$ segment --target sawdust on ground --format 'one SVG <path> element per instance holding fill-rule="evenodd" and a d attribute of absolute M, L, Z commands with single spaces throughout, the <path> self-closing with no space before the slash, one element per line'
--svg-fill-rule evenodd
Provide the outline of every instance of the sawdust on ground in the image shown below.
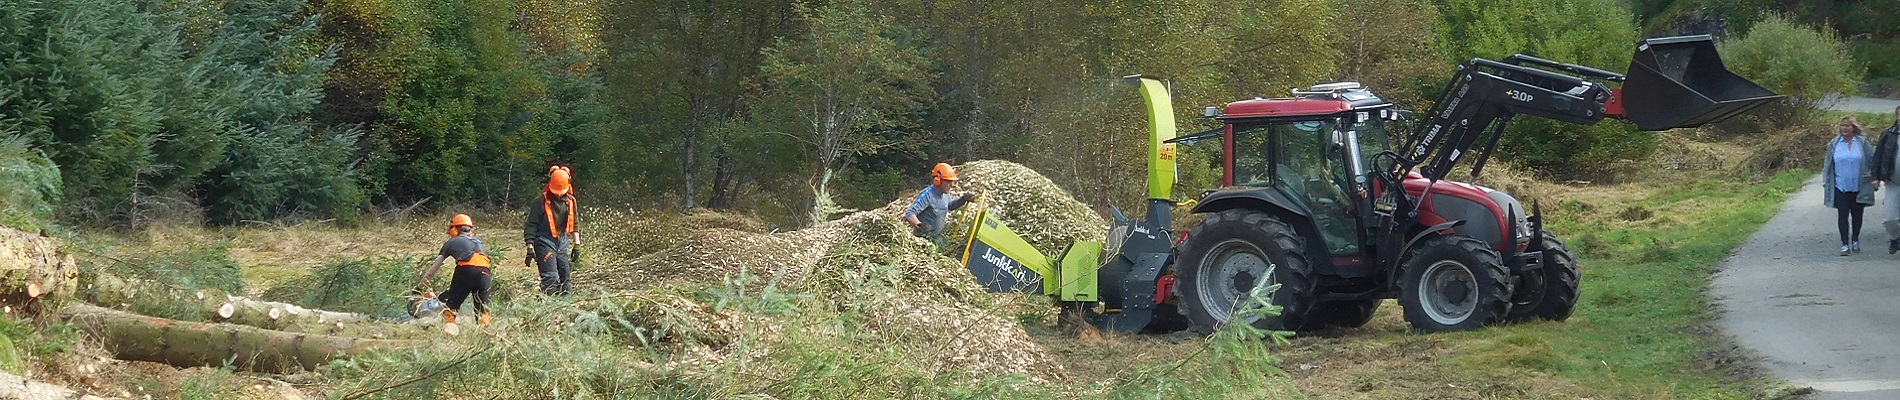
<path fill-rule="evenodd" d="M 940 372 L 963 371 L 974 374 L 1023 373 L 1040 380 L 1064 376 L 1061 364 L 1003 311 L 956 260 L 936 251 L 930 243 L 914 236 L 898 217 L 913 199 L 905 195 L 878 209 L 863 211 L 800 230 L 770 233 L 716 227 L 692 231 L 674 246 L 623 262 L 597 263 L 577 273 L 574 281 L 612 291 L 688 285 L 719 286 L 742 274 L 765 279 L 752 279 L 751 285 L 775 284 L 780 288 L 820 297 L 842 309 L 864 310 L 863 328 Z M 1100 240 L 1106 229 L 1100 218 L 1047 179 L 1025 167 L 1005 161 L 979 161 L 960 166 L 961 191 L 980 194 L 991 211 L 1038 248 L 1053 254 L 1076 240 Z M 697 349 L 694 362 L 712 362 L 736 355 L 718 353 L 716 349 Z M 952 220 L 971 218 L 976 207 L 951 215 Z"/>

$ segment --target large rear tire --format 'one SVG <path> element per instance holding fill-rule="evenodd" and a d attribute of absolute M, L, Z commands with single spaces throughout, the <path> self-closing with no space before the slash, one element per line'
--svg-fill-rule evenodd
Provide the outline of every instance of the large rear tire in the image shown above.
<path fill-rule="evenodd" d="M 1567 246 L 1552 233 L 1545 230 L 1541 235 L 1542 267 L 1535 275 L 1522 277 L 1517 285 L 1509 320 L 1514 321 L 1525 321 L 1534 317 L 1554 321 L 1564 321 L 1573 313 L 1579 292 L 1579 271 L 1574 256 L 1567 250 Z"/>
<path fill-rule="evenodd" d="M 1255 327 L 1274 330 L 1305 330 L 1317 328 L 1306 324 L 1306 317 L 1316 302 L 1315 285 L 1304 241 L 1290 225 L 1263 212 L 1243 209 L 1229 209 L 1209 216 L 1192 229 L 1176 263 L 1181 308 L 1198 331 L 1212 332 L 1229 321 L 1238 305 L 1259 285 L 1280 284 L 1278 290 L 1272 293 L 1271 303 L 1281 307 L 1281 315 L 1246 320 Z"/>
<path fill-rule="evenodd" d="M 1406 319 L 1416 330 L 1427 332 L 1438 332 L 1477 329 L 1505 317 L 1510 309 L 1510 288 L 1507 284 L 1508 272 L 1497 253 L 1480 240 L 1460 234 L 1433 236 L 1418 244 L 1403 264 L 1402 294 L 1399 299 Z"/>

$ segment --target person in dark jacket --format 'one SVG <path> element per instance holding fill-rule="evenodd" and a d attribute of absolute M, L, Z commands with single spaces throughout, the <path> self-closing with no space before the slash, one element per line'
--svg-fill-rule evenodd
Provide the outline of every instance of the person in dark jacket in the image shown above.
<path fill-rule="evenodd" d="M 1863 224 L 1864 207 L 1874 204 L 1878 185 L 1872 170 L 1865 167 L 1876 158 L 1872 146 L 1862 133 L 1864 129 L 1851 115 L 1841 119 L 1837 129 L 1838 136 L 1830 141 L 1825 154 L 1822 181 L 1826 205 L 1838 210 L 1837 222 L 1842 244 L 1839 255 L 1844 256 L 1860 251 L 1858 236 Z"/>
<path fill-rule="evenodd" d="M 973 195 L 952 196 L 951 192 L 959 179 L 954 167 L 947 163 L 938 163 L 932 170 L 933 184 L 920 192 L 917 198 L 901 217 L 912 227 L 914 235 L 928 239 L 939 248 L 944 247 L 943 231 L 948 213 L 961 208 L 971 200 Z"/>
<path fill-rule="evenodd" d="M 569 255 L 573 247 L 580 245 L 580 236 L 577 230 L 576 212 L 577 204 L 571 183 L 571 171 L 568 167 L 556 165 L 550 168 L 550 176 L 539 201 L 528 208 L 525 219 L 524 236 L 528 249 L 528 262 L 535 264 L 539 272 L 542 293 L 550 295 L 564 295 L 572 290 L 571 273 L 572 265 Z"/>
<path fill-rule="evenodd" d="M 442 312 L 444 323 L 456 323 L 456 315 L 465 299 L 472 297 L 479 325 L 488 325 L 492 319 L 487 308 L 492 281 L 491 268 L 493 263 L 486 254 L 488 249 L 473 233 L 474 228 L 472 218 L 464 213 L 453 216 L 447 232 L 451 237 L 442 247 L 434 264 L 425 271 L 415 287 L 415 293 L 426 293 L 428 283 L 447 260 L 454 259 L 456 265 L 448 290 L 440 296 L 446 307 Z"/>
<path fill-rule="evenodd" d="M 1900 181 L 1900 106 L 1895 109 L 1895 122 L 1883 131 L 1875 144 L 1876 150 L 1870 166 L 1875 180 L 1891 185 Z M 1900 190 L 1888 190 L 1884 196 L 1882 208 L 1883 226 L 1890 237 L 1888 247 L 1889 255 L 1900 251 Z"/>

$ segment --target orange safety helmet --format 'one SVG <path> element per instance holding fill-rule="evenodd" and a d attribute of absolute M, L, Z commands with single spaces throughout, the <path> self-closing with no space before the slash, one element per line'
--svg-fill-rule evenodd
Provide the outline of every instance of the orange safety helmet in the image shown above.
<path fill-rule="evenodd" d="M 954 167 L 947 163 L 938 163 L 933 167 L 931 174 L 933 181 L 933 185 L 941 186 L 944 181 L 955 181 L 959 180 L 957 173 Z"/>
<path fill-rule="evenodd" d="M 545 188 L 546 192 L 552 194 L 559 196 L 568 194 L 572 192 L 571 177 L 571 169 L 564 166 L 556 165 L 550 167 L 550 175 L 549 180 Z"/>
<path fill-rule="evenodd" d="M 468 226 L 472 228 L 474 227 L 472 217 L 466 214 L 455 214 L 452 218 L 451 222 L 447 230 L 447 234 L 451 236 L 457 236 L 456 228 L 458 226 Z"/>

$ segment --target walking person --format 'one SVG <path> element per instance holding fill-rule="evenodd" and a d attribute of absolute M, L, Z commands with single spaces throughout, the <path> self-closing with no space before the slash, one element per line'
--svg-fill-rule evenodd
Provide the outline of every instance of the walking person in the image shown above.
<path fill-rule="evenodd" d="M 1873 148 L 1863 136 L 1860 124 L 1852 116 L 1842 117 L 1837 127 L 1837 137 L 1831 140 L 1827 149 L 1822 178 L 1826 205 L 1837 210 L 1837 223 L 1841 239 L 1840 256 L 1860 251 L 1858 236 L 1862 226 L 1865 206 L 1874 204 L 1877 187 L 1872 170 L 1866 165 L 1875 159 Z"/>
<path fill-rule="evenodd" d="M 427 292 L 426 286 L 446 260 L 455 259 L 456 267 L 452 276 L 449 289 L 440 296 L 446 308 L 441 312 L 445 323 L 456 323 L 456 314 L 466 299 L 473 297 L 473 308 L 478 314 L 478 325 L 488 325 L 492 319 L 487 307 L 492 281 L 490 270 L 492 263 L 487 254 L 487 247 L 473 234 L 474 228 L 472 218 L 464 213 L 453 216 L 447 232 L 451 237 L 442 247 L 434 264 L 426 270 L 415 287 L 417 293 Z"/>
<path fill-rule="evenodd" d="M 535 264 L 539 272 L 541 290 L 545 295 L 565 295 L 572 290 L 571 275 L 572 264 L 569 255 L 573 248 L 580 245 L 580 236 L 576 229 L 576 213 L 577 205 L 571 180 L 571 171 L 568 167 L 556 165 L 550 168 L 549 180 L 541 194 L 540 201 L 528 208 L 525 219 L 524 236 L 529 253 L 527 262 Z"/>
<path fill-rule="evenodd" d="M 938 163 L 932 169 L 932 185 L 922 190 L 911 206 L 907 208 L 902 217 L 912 229 L 914 235 L 928 239 L 940 249 L 944 248 L 943 232 L 948 213 L 961 208 L 972 199 L 973 195 L 969 194 L 955 196 L 951 194 L 959 178 L 954 167 L 947 163 Z"/>
<path fill-rule="evenodd" d="M 1895 121 L 1883 132 L 1875 143 L 1876 152 L 1870 167 L 1875 180 L 1890 185 L 1900 181 L 1900 106 L 1895 109 Z M 1888 249 L 1890 255 L 1900 251 L 1900 189 L 1886 191 L 1882 202 L 1883 226 L 1890 237 Z"/>

